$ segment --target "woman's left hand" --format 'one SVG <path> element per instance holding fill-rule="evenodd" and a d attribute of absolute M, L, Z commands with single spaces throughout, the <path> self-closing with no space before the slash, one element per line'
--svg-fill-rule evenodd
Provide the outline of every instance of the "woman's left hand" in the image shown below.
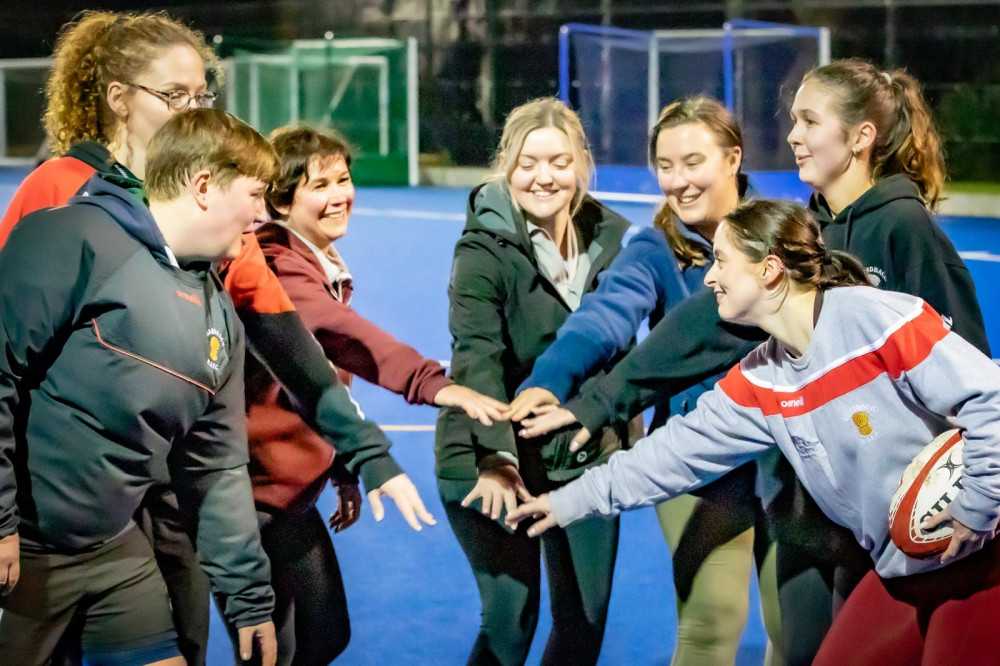
<path fill-rule="evenodd" d="M 508 405 L 500 401 L 463 386 L 452 384 L 439 390 L 433 399 L 437 406 L 446 406 L 462 408 L 470 418 L 480 421 L 484 426 L 490 426 L 495 421 L 506 421 Z"/>
<path fill-rule="evenodd" d="M 336 533 L 344 530 L 356 523 L 360 516 L 363 497 L 358 484 L 342 483 L 335 486 L 338 498 L 338 510 L 329 518 L 329 526 Z"/>
<path fill-rule="evenodd" d="M 537 519 L 535 523 L 531 525 L 527 531 L 528 537 L 534 537 L 557 525 L 556 519 L 552 515 L 548 492 L 521 504 L 513 511 L 508 511 L 505 522 L 511 529 L 516 529 L 517 525 L 524 520 L 531 518 Z"/>
<path fill-rule="evenodd" d="M 547 434 L 555 430 L 569 426 L 577 422 L 575 415 L 567 409 L 553 405 L 542 405 L 534 409 L 535 416 L 523 419 L 521 423 L 521 428 L 518 433 L 523 438 L 529 439 Z"/>
<path fill-rule="evenodd" d="M 939 561 L 943 564 L 956 557 L 965 544 L 974 544 L 975 549 L 981 547 L 985 541 L 992 537 L 992 533 L 973 530 L 952 517 L 947 507 L 938 513 L 925 520 L 921 525 L 921 529 L 928 532 L 949 523 L 953 529 L 953 534 L 947 549 L 942 555 Z"/>

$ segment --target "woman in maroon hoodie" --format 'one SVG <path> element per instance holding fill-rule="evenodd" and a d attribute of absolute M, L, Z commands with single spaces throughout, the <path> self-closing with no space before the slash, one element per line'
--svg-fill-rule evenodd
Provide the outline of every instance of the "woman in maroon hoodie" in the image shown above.
<path fill-rule="evenodd" d="M 349 147 L 337 133 L 303 128 L 278 129 L 270 138 L 280 158 L 282 173 L 268 198 L 269 211 L 275 221 L 259 227 L 257 236 L 268 263 L 346 384 L 353 374 L 403 396 L 409 403 L 459 407 L 486 425 L 502 418 L 505 404 L 452 383 L 439 363 L 425 358 L 355 312 L 349 305 L 352 292 L 352 276 L 333 243 L 346 233 L 354 199 Z M 338 491 L 339 505 L 329 525 L 338 532 L 356 522 L 362 497 L 356 483 L 335 462 L 333 449 L 300 419 L 283 390 L 263 367 L 248 359 L 246 384 L 249 421 L 250 468 L 264 548 L 271 560 L 276 602 L 274 620 L 278 630 L 279 664 L 327 664 L 343 651 L 349 639 L 350 628 L 342 580 L 331 540 L 315 504 L 328 479 Z"/>

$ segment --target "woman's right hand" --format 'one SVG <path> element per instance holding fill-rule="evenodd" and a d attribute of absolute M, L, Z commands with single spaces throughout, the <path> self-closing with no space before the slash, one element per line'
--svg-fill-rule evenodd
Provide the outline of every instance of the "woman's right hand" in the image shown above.
<path fill-rule="evenodd" d="M 383 495 L 390 497 L 396 503 L 397 507 L 410 527 L 416 531 L 422 531 L 420 521 L 428 525 L 435 525 L 436 521 L 426 508 L 415 486 L 406 474 L 400 474 L 391 478 L 381 486 L 368 492 L 369 503 L 376 523 L 384 519 L 385 511 L 382 499 Z"/>
<path fill-rule="evenodd" d="M 477 483 L 471 492 L 462 500 L 461 505 L 468 508 L 475 499 L 482 499 L 482 513 L 494 520 L 500 517 L 501 509 L 505 507 L 508 514 L 515 510 L 518 497 L 523 501 L 534 499 L 526 488 L 514 464 L 505 464 L 481 471 Z"/>
<path fill-rule="evenodd" d="M 551 405 L 557 406 L 561 403 L 551 392 L 543 388 L 537 387 L 529 387 L 518 394 L 509 406 L 509 416 L 510 420 L 519 422 L 528 416 L 535 413 L 538 407 Z"/>

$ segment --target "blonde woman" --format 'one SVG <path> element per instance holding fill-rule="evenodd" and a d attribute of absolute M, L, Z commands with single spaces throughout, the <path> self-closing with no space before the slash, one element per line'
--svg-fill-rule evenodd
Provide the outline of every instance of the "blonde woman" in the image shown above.
<path fill-rule="evenodd" d="M 452 376 L 455 382 L 507 403 L 564 322 L 619 251 L 628 223 L 587 195 L 593 161 L 578 117 L 557 99 L 544 98 L 517 107 L 507 119 L 495 162 L 495 176 L 470 194 L 466 228 L 456 246 L 450 286 L 450 328 L 453 338 Z M 540 557 L 544 558 L 552 600 L 553 625 L 542 663 L 593 664 L 599 655 L 607 611 L 618 536 L 618 521 L 582 521 L 568 530 L 555 530 L 540 542 L 528 539 L 523 530 L 511 532 L 499 520 L 504 509 L 513 510 L 514 494 L 539 493 L 561 486 L 618 449 L 623 428 L 603 430 L 584 450 L 569 452 L 570 437 L 559 433 L 539 441 L 523 441 L 509 422 L 483 426 L 456 409 L 441 410 L 436 435 L 437 471 L 440 493 L 450 524 L 474 571 L 482 602 L 482 624 L 468 663 L 523 664 L 537 623 L 540 591 Z"/>

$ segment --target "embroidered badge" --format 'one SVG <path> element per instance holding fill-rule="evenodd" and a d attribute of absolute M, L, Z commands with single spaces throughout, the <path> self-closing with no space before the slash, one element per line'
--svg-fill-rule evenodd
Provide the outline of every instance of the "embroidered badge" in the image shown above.
<path fill-rule="evenodd" d="M 218 371 L 225 363 L 227 359 L 225 346 L 225 341 L 220 331 L 214 328 L 210 328 L 207 333 L 209 349 L 207 364 L 213 370 Z"/>
<path fill-rule="evenodd" d="M 863 411 L 857 411 L 852 416 L 852 421 L 857 428 L 860 434 L 865 437 L 869 436 L 873 433 L 873 429 L 870 424 L 870 418 L 868 413 Z"/>

